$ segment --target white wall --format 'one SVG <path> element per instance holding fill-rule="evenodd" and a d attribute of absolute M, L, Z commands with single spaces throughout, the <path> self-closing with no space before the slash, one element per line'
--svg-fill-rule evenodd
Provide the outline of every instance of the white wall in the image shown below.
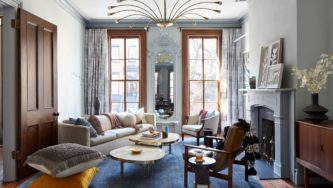
<path fill-rule="evenodd" d="M 58 30 L 58 55 L 58 110 L 60 114 L 59 119 L 60 121 L 71 116 L 74 117 L 81 116 L 84 110 L 83 95 L 83 84 L 81 80 L 83 77 L 83 72 L 84 58 L 83 54 L 84 50 L 84 32 L 85 28 L 84 24 L 67 12 L 57 4 L 55 0 L 23 0 L 23 9 L 24 9 L 56 25 Z"/>

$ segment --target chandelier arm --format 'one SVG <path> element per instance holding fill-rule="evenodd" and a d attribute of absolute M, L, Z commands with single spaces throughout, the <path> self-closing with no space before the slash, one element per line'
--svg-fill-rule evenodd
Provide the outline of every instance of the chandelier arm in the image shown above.
<path fill-rule="evenodd" d="M 217 10 L 209 8 L 203 8 L 199 7 L 197 8 L 193 8 L 188 10 L 184 12 L 181 13 L 183 14 L 179 14 L 176 18 L 175 17 L 172 21 L 176 20 L 182 16 L 189 13 L 190 12 L 194 10 L 207 10 L 217 12 Z"/>
<path fill-rule="evenodd" d="M 193 25 L 196 25 L 196 23 L 193 19 L 187 18 L 189 17 L 182 15 L 184 16 L 180 16 L 183 17 L 191 22 L 192 22 Z"/>
<path fill-rule="evenodd" d="M 191 15 L 195 15 L 202 18 L 203 19 L 208 20 L 209 18 L 197 13 L 193 13 L 189 12 L 191 13 L 187 13 L 182 16 L 179 17 L 184 17 L 185 15 L 189 15 L 190 14 Z"/>
<path fill-rule="evenodd" d="M 160 21 L 158 20 L 157 20 L 154 18 L 148 15 L 144 12 L 138 10 L 132 9 L 128 9 L 126 10 L 122 10 L 114 12 L 108 14 L 109 16 L 123 12 L 133 12 L 131 11 L 136 12 L 141 13 L 141 14 L 150 19 L 153 20 L 158 23 Z"/>
<path fill-rule="evenodd" d="M 220 5 L 223 3 L 220 1 L 217 1 L 213 2 L 201 2 L 195 3 L 191 5 L 187 6 L 187 7 L 180 11 L 178 15 L 180 15 L 184 12 L 196 6 L 204 4 L 216 4 Z"/>
<path fill-rule="evenodd" d="M 149 9 L 155 16 L 157 20 L 161 21 L 158 16 L 152 8 L 150 7 L 145 3 L 139 0 L 122 0 L 125 1 L 132 1 L 137 2 L 143 5 Z"/>
<path fill-rule="evenodd" d="M 174 10 L 177 5 L 181 0 L 177 0 L 177 1 L 172 8 L 172 9 L 169 15 L 169 21 L 171 18 L 171 16 Z"/>
<path fill-rule="evenodd" d="M 120 7 L 134 7 L 142 10 L 152 17 L 154 17 L 154 15 L 149 11 L 148 11 L 145 9 L 139 6 L 130 4 L 121 4 L 123 5 L 119 5 L 112 7 L 111 5 L 109 8 L 110 10 L 113 9 Z M 157 17 L 154 19 L 159 19 Z"/>
<path fill-rule="evenodd" d="M 177 15 L 177 14 L 184 6 L 190 2 L 192 1 L 190 0 L 188 0 L 185 2 L 175 11 L 170 20 L 174 20 L 174 19 Z"/>
<path fill-rule="evenodd" d="M 161 12 L 160 8 L 156 2 L 155 0 L 153 0 L 153 1 L 158 9 L 160 15 L 162 20 L 163 20 L 162 12 Z"/>
<path fill-rule="evenodd" d="M 130 14 L 132 15 L 128 15 L 123 17 L 116 20 L 117 22 L 117 23 L 129 17 L 136 16 L 142 16 L 146 18 L 148 17 L 142 14 Z"/>

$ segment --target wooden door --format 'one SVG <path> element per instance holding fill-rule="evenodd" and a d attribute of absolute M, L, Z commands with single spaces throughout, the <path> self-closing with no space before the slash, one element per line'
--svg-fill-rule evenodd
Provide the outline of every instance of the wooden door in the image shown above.
<path fill-rule="evenodd" d="M 20 128 L 18 133 L 19 145 L 18 158 L 17 156 L 18 166 L 18 176 L 21 178 L 31 174 L 33 170 L 23 164 L 27 156 L 40 149 L 57 143 L 57 117 L 59 114 L 57 111 L 57 58 L 57 27 L 54 25 L 24 10 L 19 9 L 20 51 L 20 69 L 19 90 L 20 96 L 19 109 L 21 110 L 20 117 Z"/>

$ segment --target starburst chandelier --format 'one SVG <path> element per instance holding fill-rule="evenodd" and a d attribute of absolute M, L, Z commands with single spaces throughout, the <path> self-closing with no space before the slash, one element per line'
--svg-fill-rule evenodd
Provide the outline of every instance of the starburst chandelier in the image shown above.
<path fill-rule="evenodd" d="M 167 1 L 163 0 L 163 6 L 161 6 L 154 0 L 117 0 L 117 5 L 107 7 L 112 12 L 108 13 L 109 16 L 122 15 L 122 17 L 115 20 L 115 23 L 118 23 L 125 19 L 132 17 L 142 17 L 148 19 L 149 21 L 145 27 L 146 30 L 153 21 L 159 28 L 166 28 L 177 24 L 177 20 L 181 19 L 185 19 L 191 21 L 195 26 L 197 21 L 194 21 L 193 17 L 208 20 L 208 17 L 197 11 L 203 10 L 209 13 L 219 13 L 221 12 L 220 8 L 223 2 L 219 1 L 199 0 L 176 0 L 170 9 L 171 11 L 167 10 Z M 151 8 L 147 3 L 151 2 L 153 5 Z"/>

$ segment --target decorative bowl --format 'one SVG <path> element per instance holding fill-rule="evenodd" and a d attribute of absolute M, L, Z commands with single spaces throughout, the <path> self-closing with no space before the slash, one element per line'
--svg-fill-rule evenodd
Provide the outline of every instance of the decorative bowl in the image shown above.
<path fill-rule="evenodd" d="M 134 154 L 140 154 L 142 151 L 142 149 L 136 148 L 132 148 L 130 149 L 133 155 Z"/>

